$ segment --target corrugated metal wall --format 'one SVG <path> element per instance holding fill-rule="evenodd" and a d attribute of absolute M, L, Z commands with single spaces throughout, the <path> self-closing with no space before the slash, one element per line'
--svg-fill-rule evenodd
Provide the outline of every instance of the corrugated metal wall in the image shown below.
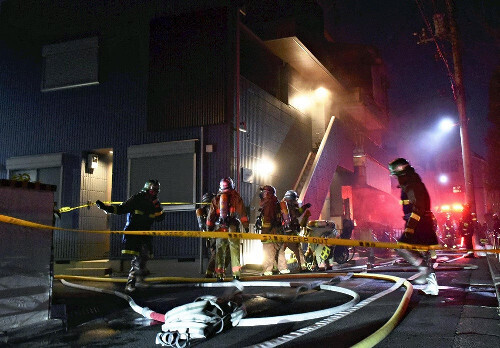
<path fill-rule="evenodd" d="M 247 123 L 247 133 L 240 133 L 241 166 L 250 169 L 254 172 L 253 183 L 242 183 L 241 192 L 246 204 L 251 205 L 251 220 L 255 219 L 258 200 L 259 186 L 269 184 L 276 187 L 278 196 L 280 200 L 286 191 L 292 189 L 307 156 L 312 147 L 311 119 L 295 109 L 279 101 L 246 79 L 241 78 L 241 120 Z M 275 170 L 273 174 L 266 177 L 258 174 L 255 170 L 257 162 L 263 158 L 267 158 L 275 162 Z"/>

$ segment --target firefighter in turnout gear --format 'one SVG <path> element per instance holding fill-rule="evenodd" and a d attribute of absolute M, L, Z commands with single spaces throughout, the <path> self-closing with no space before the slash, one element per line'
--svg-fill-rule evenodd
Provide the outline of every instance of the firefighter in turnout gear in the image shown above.
<path fill-rule="evenodd" d="M 275 187 L 267 185 L 260 188 L 260 217 L 262 225 L 262 234 L 282 234 L 283 229 L 282 224 L 281 207 L 277 197 Z M 272 275 L 273 266 L 277 255 L 278 259 L 278 269 L 280 274 L 288 274 L 290 272 L 287 266 L 285 255 L 285 245 L 281 242 L 274 242 L 271 240 L 261 242 L 263 246 L 264 261 L 263 262 L 263 275 Z"/>
<path fill-rule="evenodd" d="M 396 176 L 401 190 L 401 202 L 403 206 L 405 225 L 404 233 L 398 241 L 402 243 L 426 245 L 437 245 L 438 241 L 436 233 L 436 221 L 433 214 L 430 210 L 430 198 L 427 190 L 420 177 L 406 159 L 402 158 L 398 158 L 390 162 L 388 166 L 391 175 Z M 422 291 L 428 295 L 437 296 L 439 291 L 436 276 L 431 264 L 430 252 L 426 252 L 422 253 L 405 249 L 396 249 L 397 254 L 404 258 L 407 262 L 419 269 L 419 277 L 414 280 L 418 284 L 428 284 Z"/>
<path fill-rule="evenodd" d="M 146 182 L 142 190 L 118 206 L 110 206 L 97 199 L 96 203 L 97 207 L 109 214 L 127 214 L 127 220 L 124 229 L 126 231 L 140 231 L 149 230 L 154 222 L 163 221 L 165 216 L 163 209 L 158 199 L 158 194 L 160 191 L 160 184 L 157 180 L 151 179 Z M 136 289 L 136 285 L 140 285 L 145 277 L 148 273 L 146 266 L 148 259 L 152 257 L 152 236 L 142 235 L 123 234 L 122 239 L 122 255 L 129 255 L 132 257 L 130 269 L 126 286 L 126 291 L 131 292 Z"/>
<path fill-rule="evenodd" d="M 443 246 L 450 248 L 454 248 L 455 246 L 455 235 L 456 233 L 454 224 L 451 218 L 450 214 L 448 214 L 445 221 L 443 225 L 442 237 L 445 245 Z"/>
<path fill-rule="evenodd" d="M 239 232 L 240 224 L 240 220 L 246 232 L 249 232 L 249 223 L 245 207 L 242 199 L 238 192 L 234 189 L 234 183 L 231 178 L 227 177 L 220 180 L 218 193 L 212 200 L 206 221 L 207 231 Z M 215 271 L 218 281 L 223 281 L 224 273 L 225 260 L 227 252 L 227 247 L 229 244 L 232 274 L 234 279 L 239 279 L 241 270 L 240 259 L 240 240 L 236 239 L 216 238 L 216 260 Z"/>
<path fill-rule="evenodd" d="M 201 231 L 208 231 L 206 224 L 207 217 L 212 200 L 216 195 L 213 193 L 208 192 L 203 195 L 201 202 L 203 204 L 201 208 L 196 209 L 196 213 L 198 225 Z M 206 244 L 208 251 L 209 255 L 209 259 L 205 275 L 206 278 L 212 278 L 215 274 L 216 252 L 216 238 L 209 238 L 206 240 Z M 225 267 L 229 267 L 230 263 L 230 257 L 229 244 L 227 244 Z"/>
<path fill-rule="evenodd" d="M 290 231 L 289 233 L 293 235 L 299 235 L 301 226 L 299 222 L 299 219 L 311 206 L 310 202 L 299 207 L 298 195 L 296 191 L 292 190 L 288 190 L 285 194 L 283 199 L 280 203 L 282 207 L 282 214 L 285 231 Z M 303 251 L 300 243 L 285 243 L 284 249 L 289 248 L 294 253 L 301 271 L 307 271 L 307 267 Z"/>
<path fill-rule="evenodd" d="M 464 239 L 464 247 L 469 250 L 463 257 L 470 258 L 474 258 L 475 256 L 471 249 L 474 249 L 473 242 L 474 228 L 477 223 L 477 219 L 474 213 L 471 213 L 469 205 L 465 204 L 462 212 L 462 216 L 459 223 L 459 228 L 461 235 Z"/>

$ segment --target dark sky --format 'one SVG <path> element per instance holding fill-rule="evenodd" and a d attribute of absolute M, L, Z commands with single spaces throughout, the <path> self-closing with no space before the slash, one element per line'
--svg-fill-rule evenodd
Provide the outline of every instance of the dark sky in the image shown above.
<path fill-rule="evenodd" d="M 415 0 L 318 0 L 324 10 L 325 26 L 337 42 L 368 44 L 377 47 L 386 64 L 390 83 L 389 102 L 391 117 L 391 128 L 398 130 L 392 133 L 407 139 L 408 148 L 400 150 L 402 156 L 415 156 L 460 147 L 458 127 L 445 138 L 449 143 L 432 143 L 426 141 L 440 118 L 447 115 L 458 121 L 458 114 L 445 66 L 442 60 L 436 58 L 436 49 L 433 43 L 417 44 L 418 38 L 412 34 L 419 31 L 426 25 Z M 487 127 L 488 99 L 488 87 L 494 70 L 500 63 L 500 57 L 498 41 L 500 17 L 500 1 L 481 0 L 456 1 L 458 25 L 463 46 L 463 67 L 466 96 L 467 116 L 470 120 L 469 127 L 471 150 L 486 158 L 486 144 L 485 139 Z M 435 9 L 444 11 L 444 1 L 418 0 L 427 19 L 432 22 L 432 15 Z M 443 43 L 443 47 L 452 70 L 453 62 L 450 43 Z M 430 150 L 428 144 L 433 144 Z"/>

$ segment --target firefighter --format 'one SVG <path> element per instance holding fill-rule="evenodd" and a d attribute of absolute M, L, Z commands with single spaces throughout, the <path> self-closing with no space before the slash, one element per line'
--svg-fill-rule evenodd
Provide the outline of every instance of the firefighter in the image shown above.
<path fill-rule="evenodd" d="M 495 213 L 494 215 L 493 213 L 492 232 L 493 241 L 492 243 L 494 247 L 495 248 L 499 248 L 500 236 L 500 221 L 499 217 L 497 213 Z"/>
<path fill-rule="evenodd" d="M 426 245 L 437 245 L 438 241 L 436 233 L 436 225 L 434 216 L 430 209 L 430 198 L 427 190 L 419 175 L 406 159 L 402 158 L 397 158 L 389 163 L 388 167 L 391 175 L 396 176 L 401 190 L 401 202 L 403 206 L 405 225 L 404 232 L 399 240 L 402 243 Z M 436 276 L 431 265 L 431 252 L 425 252 L 424 253 L 403 249 L 396 249 L 397 253 L 412 265 L 419 268 L 419 277 L 414 280 L 418 284 L 428 284 L 422 291 L 427 295 L 437 296 L 439 291 Z"/>
<path fill-rule="evenodd" d="M 206 224 L 206 221 L 212 200 L 216 195 L 210 192 L 206 192 L 202 197 L 201 203 L 203 204 L 201 208 L 196 209 L 196 213 L 199 229 L 202 231 L 208 231 Z M 209 254 L 209 259 L 205 275 L 206 278 L 210 278 L 214 277 L 215 272 L 216 254 L 216 238 L 206 238 L 206 244 Z M 226 253 L 225 264 L 226 270 L 230 264 L 230 257 L 229 244 L 227 244 Z"/>
<path fill-rule="evenodd" d="M 282 234 L 282 224 L 280 203 L 276 195 L 276 191 L 274 187 L 269 185 L 266 185 L 260 188 L 260 218 L 262 225 L 262 234 Z M 288 274 L 290 272 L 287 266 L 285 255 L 285 247 L 284 243 L 270 240 L 262 241 L 263 247 L 264 260 L 263 263 L 263 275 L 267 276 L 273 274 L 273 268 L 276 257 L 278 258 L 278 270 L 280 274 Z"/>
<path fill-rule="evenodd" d="M 354 223 L 349 217 L 345 217 L 342 222 L 342 230 L 340 234 L 340 238 L 343 239 L 351 239 L 354 228 L 355 228 Z"/>
<path fill-rule="evenodd" d="M 451 221 L 451 217 L 448 213 L 444 224 L 443 225 L 443 231 L 444 235 L 445 247 L 453 248 L 455 245 L 454 241 L 455 239 L 455 229 L 452 219 Z"/>
<path fill-rule="evenodd" d="M 249 223 L 245 207 L 242 199 L 238 192 L 234 189 L 234 181 L 229 177 L 224 177 L 219 184 L 219 190 L 217 194 L 212 200 L 206 221 L 207 231 L 213 231 L 215 230 L 223 232 L 239 232 L 240 224 L 240 220 L 247 234 L 249 231 Z M 216 255 L 215 272 L 218 281 L 223 281 L 225 270 L 224 268 L 227 251 L 227 247 L 229 246 L 233 279 L 239 280 L 241 271 L 240 258 L 240 240 L 236 239 L 216 238 Z"/>
<path fill-rule="evenodd" d="M 118 206 L 114 205 L 110 206 L 105 204 L 99 200 L 96 201 L 96 206 L 108 214 L 127 214 L 127 220 L 124 229 L 126 231 L 138 231 L 149 230 L 154 222 L 163 221 L 165 216 L 163 209 L 158 199 L 158 195 L 160 191 L 160 183 L 154 179 L 146 181 L 143 189 Z M 122 255 L 130 255 L 132 258 L 131 265 L 125 290 L 129 292 L 135 291 L 137 285 L 141 285 L 143 279 L 149 272 L 146 267 L 147 262 L 152 256 L 152 236 L 143 235 L 123 234 L 122 239 Z"/>
<path fill-rule="evenodd" d="M 475 256 L 472 249 L 474 249 L 473 242 L 474 228 L 477 220 L 474 213 L 471 213 L 469 205 L 465 204 L 462 212 L 462 216 L 459 224 L 459 228 L 461 235 L 464 239 L 465 248 L 469 251 L 463 256 L 466 258 L 474 258 Z"/>
<path fill-rule="evenodd" d="M 301 227 L 299 219 L 304 213 L 304 217 L 311 214 L 308 210 L 311 206 L 310 202 L 300 206 L 299 204 L 297 191 L 292 190 L 288 190 L 285 194 L 281 203 L 281 208 L 283 220 L 285 223 L 285 231 L 290 231 L 289 233 L 293 235 L 299 235 Z M 307 267 L 303 251 L 300 243 L 285 243 L 284 248 L 289 248 L 294 253 L 301 271 L 307 271 Z M 307 210 L 308 214 L 305 214 Z"/>

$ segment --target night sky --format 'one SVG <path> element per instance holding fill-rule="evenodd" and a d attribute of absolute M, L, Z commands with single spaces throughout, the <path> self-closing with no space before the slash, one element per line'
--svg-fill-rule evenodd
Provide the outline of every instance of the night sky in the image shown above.
<path fill-rule="evenodd" d="M 427 155 L 449 149 L 461 147 L 458 126 L 438 144 L 425 141 L 433 132 L 437 123 L 442 116 L 450 116 L 458 122 L 458 114 L 444 63 L 441 59 L 436 59 L 436 49 L 434 43 L 417 44 L 419 38 L 412 34 L 420 31 L 426 25 L 415 0 L 319 0 L 319 4 L 324 8 L 325 26 L 336 42 L 341 42 L 365 44 L 377 47 L 387 67 L 389 82 L 389 103 L 391 118 L 391 146 L 396 147 L 399 143 L 397 150 L 401 155 L 416 159 L 421 152 Z M 463 44 L 462 52 L 464 80 L 471 150 L 486 158 L 486 140 L 488 105 L 488 88 L 494 70 L 500 63 L 499 37 L 500 9 L 500 2 L 487 0 L 465 0 L 456 2 L 459 34 Z M 444 1 L 418 0 L 427 19 L 431 22 L 435 7 L 445 13 Z M 450 44 L 446 42 L 442 46 L 452 70 L 453 64 Z M 403 148 L 402 143 L 409 146 Z"/>

